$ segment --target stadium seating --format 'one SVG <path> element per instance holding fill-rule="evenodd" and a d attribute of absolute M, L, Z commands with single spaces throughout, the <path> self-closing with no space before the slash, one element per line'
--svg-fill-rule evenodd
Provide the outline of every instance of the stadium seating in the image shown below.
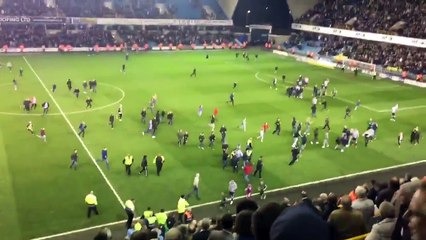
<path fill-rule="evenodd" d="M 0 8 L 0 15 L 19 16 L 23 15 L 30 16 L 55 16 L 78 17 L 112 17 L 135 18 L 159 18 L 168 19 L 172 18 L 187 19 L 226 19 L 226 16 L 216 0 L 160 0 L 121 1 L 88 1 L 80 0 L 72 1 L 58 0 L 56 8 L 47 7 L 43 1 L 39 1 L 36 5 L 33 1 L 27 0 L 19 1 L 5 0 L 5 2 Z"/>
<path fill-rule="evenodd" d="M 426 38 L 426 4 L 421 0 L 408 0 L 404 1 L 394 0 L 379 0 L 375 1 L 363 0 L 344 0 L 340 1 L 324 1 L 318 4 L 306 13 L 297 21 L 301 23 L 331 27 L 350 29 L 362 31 L 392 34 L 417 38 Z"/>
<path fill-rule="evenodd" d="M 375 233 L 375 227 L 370 234 L 364 230 L 364 234 L 351 234 L 357 231 L 350 226 L 353 222 L 348 214 L 344 215 L 345 222 L 343 229 L 338 229 L 339 225 L 333 225 L 330 215 L 336 216 L 348 204 L 354 206 L 348 209 L 356 216 L 364 215 L 364 211 L 353 209 L 358 202 L 356 209 L 365 206 L 365 202 L 370 202 L 378 207 L 371 206 L 375 214 L 374 221 L 368 223 L 364 221 L 365 229 L 371 229 L 371 225 L 384 221 L 389 227 L 380 229 L 381 236 L 389 236 L 393 235 L 393 239 L 409 239 L 412 233 L 407 224 L 409 220 L 403 216 L 417 189 L 426 194 L 426 176 L 421 179 L 407 175 L 403 178 L 392 177 L 388 183 L 380 183 L 373 180 L 369 183 L 358 187 L 340 198 L 333 193 L 328 194 L 324 193 L 312 198 L 305 192 L 301 192 L 301 199 L 296 200 L 295 204 L 291 204 L 290 200 L 284 197 L 281 203 L 274 202 L 264 203 L 259 207 L 253 199 L 243 199 L 236 204 L 234 218 L 228 212 L 218 218 L 191 219 L 182 224 L 178 225 L 174 213 L 168 214 L 167 227 L 147 223 L 145 219 L 138 220 L 134 222 L 137 229 L 129 231 L 125 239 L 155 239 L 165 236 L 165 239 L 199 239 L 191 237 L 202 231 L 208 231 L 211 239 L 242 239 L 263 240 L 295 239 L 294 235 L 299 239 L 329 240 L 333 239 L 356 240 L 369 239 L 369 235 Z M 233 232 L 229 238 L 225 238 L 223 234 L 230 234 L 225 231 Z M 102 229 L 97 236 L 104 235 L 106 230 Z M 344 232 L 347 238 L 337 237 Z M 418 194 L 415 204 L 420 204 Z M 386 213 L 384 205 L 390 211 Z M 402 232 L 406 238 L 400 238 Z M 226 202 L 223 206 L 226 208 L 228 204 Z"/>

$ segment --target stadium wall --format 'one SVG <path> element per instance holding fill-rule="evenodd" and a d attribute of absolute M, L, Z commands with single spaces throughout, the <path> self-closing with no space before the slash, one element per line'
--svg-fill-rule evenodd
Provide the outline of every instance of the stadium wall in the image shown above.
<path fill-rule="evenodd" d="M 223 11 L 228 19 L 232 19 L 236 6 L 238 2 L 238 0 L 217 0 L 218 2 L 218 3 L 223 10 Z"/>
<path fill-rule="evenodd" d="M 280 35 L 270 34 L 269 36 L 269 40 L 273 42 L 275 46 L 276 45 L 281 45 L 285 42 L 289 40 L 290 36 L 291 35 Z"/>
<path fill-rule="evenodd" d="M 302 0 L 304 1 L 296 0 L 287 0 L 288 5 L 291 11 L 291 15 L 292 15 L 294 19 L 300 18 L 302 15 L 310 9 L 314 7 L 319 1 L 320 0 Z"/>

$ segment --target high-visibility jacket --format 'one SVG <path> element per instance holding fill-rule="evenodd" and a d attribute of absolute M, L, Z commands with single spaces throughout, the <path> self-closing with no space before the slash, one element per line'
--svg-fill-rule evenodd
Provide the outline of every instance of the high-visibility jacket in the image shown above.
<path fill-rule="evenodd" d="M 177 207 L 178 213 L 184 213 L 187 206 L 189 206 L 189 204 L 186 200 L 185 198 L 180 198 L 178 202 Z"/>
<path fill-rule="evenodd" d="M 153 216 L 153 211 L 149 210 L 147 210 L 143 212 L 143 215 L 145 219 L 149 219 L 148 218 Z"/>
<path fill-rule="evenodd" d="M 91 193 L 90 192 L 87 196 L 86 194 L 85 200 L 86 204 L 91 205 L 97 205 L 97 199 L 95 195 Z"/>
<path fill-rule="evenodd" d="M 128 155 L 126 156 L 125 156 L 124 160 L 124 164 L 127 165 L 132 165 L 133 161 L 133 156 L 129 155 Z"/>
<path fill-rule="evenodd" d="M 167 221 L 167 214 L 163 212 L 158 212 L 160 213 L 156 213 L 155 216 L 157 217 L 157 221 L 159 225 L 165 225 Z"/>
<path fill-rule="evenodd" d="M 147 219 L 149 225 L 154 225 L 157 220 L 158 219 L 154 216 L 152 216 L 148 218 Z"/>

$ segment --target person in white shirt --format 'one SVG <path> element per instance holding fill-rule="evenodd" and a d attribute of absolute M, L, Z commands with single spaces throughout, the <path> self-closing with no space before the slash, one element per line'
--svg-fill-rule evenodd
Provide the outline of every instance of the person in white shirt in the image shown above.
<path fill-rule="evenodd" d="M 235 193 L 237 189 L 237 184 L 234 180 L 230 180 L 229 182 L 228 191 L 229 189 L 230 200 L 231 198 L 230 204 L 233 204 L 234 196 L 235 198 Z"/>
<path fill-rule="evenodd" d="M 48 113 L 49 107 L 50 106 L 48 102 L 47 101 L 42 104 L 43 111 L 43 115 L 46 115 Z"/>
<path fill-rule="evenodd" d="M 241 128 L 242 128 L 245 133 L 246 131 L 246 127 L 247 125 L 246 118 L 244 118 L 241 124 Z"/>
<path fill-rule="evenodd" d="M 400 132 L 398 136 L 398 140 L 397 138 L 398 143 L 398 147 L 400 147 L 403 140 L 403 132 Z"/>
<path fill-rule="evenodd" d="M 7 64 L 6 65 L 10 72 L 12 71 L 12 63 L 11 62 L 7 62 Z"/>
<path fill-rule="evenodd" d="M 326 130 L 324 134 L 324 138 L 322 148 L 326 148 L 327 147 L 328 149 L 329 145 L 329 130 Z"/>
<path fill-rule="evenodd" d="M 188 199 L 195 191 L 195 193 L 197 200 L 200 200 L 199 193 L 199 187 L 200 175 L 201 174 L 197 173 L 196 174 L 193 181 L 193 190 L 189 193 L 187 194 L 185 198 Z"/>
<path fill-rule="evenodd" d="M 348 145 L 345 147 L 348 147 L 353 143 L 356 149 L 357 145 L 357 144 L 359 136 L 359 130 L 357 129 L 350 129 L 351 134 L 349 138 Z"/>
<path fill-rule="evenodd" d="M 398 110 L 399 105 L 397 103 L 396 105 L 392 107 L 391 112 L 391 119 L 389 120 L 393 121 L 396 121 L 396 113 Z"/>
<path fill-rule="evenodd" d="M 373 128 L 369 129 L 363 133 L 363 135 L 365 139 L 365 146 L 367 147 L 369 142 L 373 140 L 374 139 L 374 135 L 375 133 L 373 129 L 371 129 Z"/>
<path fill-rule="evenodd" d="M 313 97 L 312 102 L 313 105 L 317 105 L 317 103 L 318 101 L 316 97 Z"/>
<path fill-rule="evenodd" d="M 263 127 L 262 127 L 259 132 L 259 136 L 257 138 L 258 140 L 259 138 L 262 143 L 264 139 L 264 131 Z"/>

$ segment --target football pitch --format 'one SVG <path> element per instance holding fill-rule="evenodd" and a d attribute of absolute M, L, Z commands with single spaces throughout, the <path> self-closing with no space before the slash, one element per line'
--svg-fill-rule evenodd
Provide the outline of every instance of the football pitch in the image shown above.
<path fill-rule="evenodd" d="M 372 80 L 366 76 L 332 70 L 297 62 L 292 58 L 279 57 L 270 53 L 254 49 L 249 51 L 252 57 L 249 62 L 235 56 L 235 51 L 200 51 L 133 53 L 127 62 L 123 53 L 100 54 L 92 56 L 77 53 L 16 56 L 0 56 L 0 98 L 0 201 L 1 207 L 0 235 L 12 239 L 28 239 L 124 219 L 126 216 L 121 203 L 130 198 L 136 198 L 136 209 L 139 214 L 149 206 L 157 212 L 160 208 L 175 210 L 178 197 L 191 191 L 195 173 L 200 173 L 200 201 L 190 197 L 189 204 L 194 205 L 219 200 L 221 192 L 227 192 L 228 180 L 235 179 L 239 186 L 237 196 L 243 195 L 245 184 L 241 171 L 234 174 L 229 166 L 223 171 L 219 129 L 223 124 L 228 128 L 227 140 L 232 150 L 238 143 L 244 147 L 248 138 L 253 137 L 253 163 L 262 155 L 264 160 L 263 178 L 269 189 L 277 188 L 422 160 L 426 158 L 426 148 L 409 144 L 410 131 L 417 126 L 422 130 L 426 128 L 426 90 L 385 80 Z M 331 79 L 329 89 L 337 88 L 337 98 L 327 97 L 329 108 L 322 111 L 319 104 L 317 117 L 312 119 L 311 133 L 315 127 L 320 128 L 320 143 L 322 143 L 324 118 L 329 117 L 331 126 L 330 148 L 322 149 L 321 145 L 309 144 L 298 162 L 292 166 L 287 166 L 291 156 L 291 121 L 293 116 L 304 125 L 311 112 L 312 86 L 319 85 L 327 78 Z M 370 117 L 379 124 L 377 139 L 365 148 L 361 138 L 357 148 L 351 147 L 342 152 L 334 150 L 334 139 L 341 134 L 344 125 L 365 132 Z M 140 111 L 146 107 L 154 93 L 159 97 L 156 110 L 173 111 L 175 119 L 171 127 L 165 120 L 160 124 L 155 138 L 142 133 L 148 126 L 141 122 Z M 214 108 L 218 108 L 215 148 L 198 149 L 198 134 L 204 132 L 207 139 L 210 132 L 209 121 Z M 289 98 L 284 94 L 287 86 L 294 83 L 300 74 L 311 79 L 302 99 Z M 96 79 L 98 83 L 97 92 L 81 93 L 78 99 L 67 89 L 66 82 L 68 78 L 82 91 L 82 82 Z M 92 190 L 97 195 L 100 215 L 87 218 L 84 196 Z M 166 159 L 161 176 L 156 176 L 153 159 L 156 154 L 162 154 Z M 22 109 L 22 100 L 37 96 L 38 108 L 28 113 Z M 109 114 L 116 114 L 119 104 L 123 105 L 123 121 L 116 120 L 114 130 L 108 126 Z M 127 153 L 135 157 L 131 176 L 126 176 L 122 160 Z M 190 132 L 188 145 L 177 147 L 177 133 L 179 129 Z M 75 171 L 69 168 L 71 152 L 75 149 L 79 151 L 79 168 Z M 141 158 L 146 154 L 148 158 L 149 177 L 139 175 Z M 108 170 L 103 162 L 97 162 L 104 147 L 108 148 L 111 168 Z M 271 127 L 262 143 L 256 140 L 261 126 L 267 121 Z M 359 98 L 362 104 L 360 109 L 352 112 L 352 118 L 344 119 L 346 105 L 352 108 Z M 396 122 L 390 121 L 390 108 L 398 103 L 400 108 Z M 78 124 L 83 121 L 88 125 L 85 138 L 78 138 Z M 281 120 L 281 136 L 271 134 L 278 116 Z M 41 102 L 49 101 L 51 107 L 47 116 L 42 116 Z M 47 143 L 36 137 L 42 127 L 46 129 Z M 405 138 L 401 148 L 397 147 L 397 135 L 403 131 Z M 235 107 L 226 102 L 231 92 L 235 92 Z M 34 136 L 25 130 L 29 120 L 34 124 Z M 247 131 L 243 132 L 239 127 L 243 119 L 247 118 Z M 93 108 L 86 108 L 86 96 L 93 98 Z M 275 76 L 279 79 L 277 91 L 270 87 Z M 259 179 L 251 176 L 250 181 L 257 190 Z M 204 113 L 200 118 L 197 114 L 199 104 L 204 106 Z M 13 68 L 11 72 L 4 66 L 6 62 L 12 62 Z M 12 79 L 18 80 L 18 91 L 14 90 Z M 190 77 L 193 68 L 197 68 L 197 77 Z M 126 64 L 126 73 L 120 72 L 122 64 Z M 19 77 L 19 67 L 24 69 L 23 77 Z M 53 83 L 57 85 L 56 93 L 51 91 Z M 287 75 L 285 83 L 280 80 L 283 74 Z M 232 89 L 234 81 L 238 83 L 236 89 Z M 148 109 L 148 119 L 154 117 Z M 254 53 L 260 54 L 254 61 Z M 274 66 L 280 67 L 274 74 Z"/>

